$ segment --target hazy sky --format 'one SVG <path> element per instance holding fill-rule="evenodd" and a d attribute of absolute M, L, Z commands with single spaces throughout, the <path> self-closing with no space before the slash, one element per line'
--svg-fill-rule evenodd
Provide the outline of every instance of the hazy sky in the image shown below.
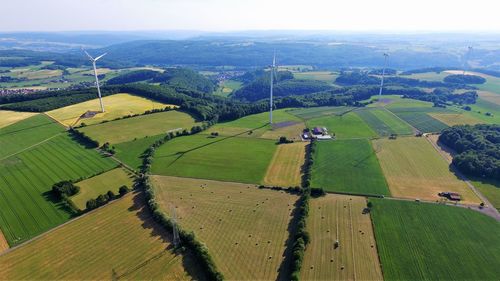
<path fill-rule="evenodd" d="M 81 30 L 180 30 L 184 29 L 213 31 L 290 29 L 371 31 L 375 30 L 396 31 L 452 31 L 465 30 L 500 31 L 500 17 L 498 16 L 500 5 L 498 0 L 476 0 L 472 1 L 458 0 L 315 0 L 255 0 L 251 1 L 235 0 L 0 0 L 0 31 L 58 31 Z"/>

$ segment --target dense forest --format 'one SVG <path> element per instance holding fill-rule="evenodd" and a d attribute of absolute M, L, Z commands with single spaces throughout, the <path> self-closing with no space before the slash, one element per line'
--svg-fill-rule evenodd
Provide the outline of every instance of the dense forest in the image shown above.
<path fill-rule="evenodd" d="M 456 74 L 452 75 L 449 75 L 444 78 L 444 82 L 450 83 L 469 84 L 484 84 L 486 81 L 486 79 L 482 77 L 475 75 L 469 75 Z"/>
<path fill-rule="evenodd" d="M 461 171 L 465 174 L 478 177 L 487 177 L 493 179 L 500 180 L 500 125 L 485 125 L 481 124 L 472 126 L 468 125 L 456 126 L 444 130 L 439 138 L 439 141 L 453 149 L 458 153 L 453 159 L 453 164 Z"/>
<path fill-rule="evenodd" d="M 288 71 L 278 71 L 273 90 L 273 96 L 278 97 L 307 94 L 329 90 L 334 88 L 325 82 L 312 80 L 308 80 L 294 79 L 292 73 Z M 249 101 L 251 102 L 267 98 L 269 98 L 270 84 L 270 74 L 263 71 L 257 71 L 248 73 L 239 78 L 239 81 L 244 81 L 247 82 L 243 87 L 233 93 L 232 97 L 239 100 Z M 247 83 L 252 77 L 254 80 Z"/>
<path fill-rule="evenodd" d="M 184 68 L 168 68 L 163 72 L 148 70 L 147 69 L 134 71 L 122 74 L 107 81 L 107 85 L 115 85 L 132 83 L 141 82 L 158 83 L 162 85 L 166 85 L 201 91 L 207 93 L 212 93 L 215 89 L 215 84 L 209 79 L 193 70 Z"/>

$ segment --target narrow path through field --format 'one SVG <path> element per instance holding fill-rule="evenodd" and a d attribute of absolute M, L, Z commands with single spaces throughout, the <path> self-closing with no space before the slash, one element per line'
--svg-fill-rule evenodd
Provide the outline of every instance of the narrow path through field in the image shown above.
<path fill-rule="evenodd" d="M 482 209 L 477 206 L 466 206 L 469 208 L 477 209 L 476 210 L 494 218 L 498 221 L 500 221 L 500 214 L 498 211 L 484 195 L 480 191 L 476 189 L 463 173 L 460 172 L 452 163 L 448 153 L 453 154 L 451 149 L 446 148 L 446 153 L 441 146 L 445 146 L 442 144 L 438 144 L 437 138 L 435 141 L 430 136 L 426 136 L 426 138 L 443 158 L 448 162 L 452 171 L 456 174 L 458 178 L 464 181 L 467 185 L 481 200 L 486 205 Z"/>

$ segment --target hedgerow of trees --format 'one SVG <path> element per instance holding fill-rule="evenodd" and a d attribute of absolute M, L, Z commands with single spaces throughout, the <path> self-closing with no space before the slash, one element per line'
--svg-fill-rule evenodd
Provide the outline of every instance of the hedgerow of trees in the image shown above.
<path fill-rule="evenodd" d="M 486 79 L 482 77 L 475 75 L 474 75 L 452 74 L 454 75 L 449 75 L 444 78 L 444 82 L 450 83 L 467 84 L 484 84 L 486 81 Z"/>
<path fill-rule="evenodd" d="M 453 159 L 453 163 L 459 170 L 468 175 L 493 179 L 500 180 L 500 125 L 496 124 L 493 125 L 479 124 L 472 126 L 468 125 L 456 126 L 443 130 L 439 138 L 439 141 L 453 149 L 458 153 Z"/>

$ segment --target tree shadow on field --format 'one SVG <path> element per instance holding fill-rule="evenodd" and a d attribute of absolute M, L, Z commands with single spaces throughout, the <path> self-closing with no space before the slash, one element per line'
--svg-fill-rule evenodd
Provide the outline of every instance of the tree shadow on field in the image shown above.
<path fill-rule="evenodd" d="M 193 258 L 191 253 L 187 251 L 182 253 L 175 251 L 172 242 L 172 235 L 160 225 L 154 221 L 151 212 L 147 206 L 145 197 L 143 193 L 144 192 L 136 191 L 129 196 L 133 196 L 133 205 L 127 209 L 131 212 L 136 212 L 137 217 L 141 220 L 141 227 L 150 231 L 149 235 L 153 238 L 160 238 L 161 241 L 167 244 L 166 248 L 153 255 L 147 259 L 138 263 L 138 264 L 130 268 L 126 271 L 117 273 L 113 271 L 113 276 L 115 280 L 124 279 L 129 279 L 130 275 L 146 267 L 151 263 L 161 258 L 167 254 L 173 254 L 176 256 L 181 256 L 183 265 L 185 269 L 192 278 L 198 280 L 206 280 L 200 273 L 201 272 L 193 262 Z"/>
<path fill-rule="evenodd" d="M 300 196 L 294 204 L 294 208 L 292 212 L 290 221 L 287 228 L 289 235 L 285 243 L 285 250 L 282 256 L 284 257 L 282 262 L 278 270 L 278 275 L 277 280 L 287 281 L 290 277 L 291 273 L 292 261 L 292 253 L 295 233 L 296 233 L 299 216 L 298 208 L 300 207 Z"/>
<path fill-rule="evenodd" d="M 63 201 L 58 199 L 51 190 L 50 190 L 42 193 L 43 198 L 47 201 L 51 203 L 58 209 L 67 213 L 68 214 L 70 214 L 70 217 L 73 218 L 78 216 L 69 206 L 63 203 Z"/>
<path fill-rule="evenodd" d="M 242 135 L 247 134 L 250 132 L 260 129 L 267 126 L 269 124 L 266 124 L 259 127 L 252 129 L 233 135 L 221 138 L 216 140 L 190 149 L 185 151 L 180 151 L 172 154 L 161 156 L 157 156 L 154 158 L 164 158 L 168 157 L 175 156 L 175 159 L 169 163 L 166 167 L 168 168 L 174 164 L 184 156 L 189 153 L 217 143 L 220 142 Z"/>

